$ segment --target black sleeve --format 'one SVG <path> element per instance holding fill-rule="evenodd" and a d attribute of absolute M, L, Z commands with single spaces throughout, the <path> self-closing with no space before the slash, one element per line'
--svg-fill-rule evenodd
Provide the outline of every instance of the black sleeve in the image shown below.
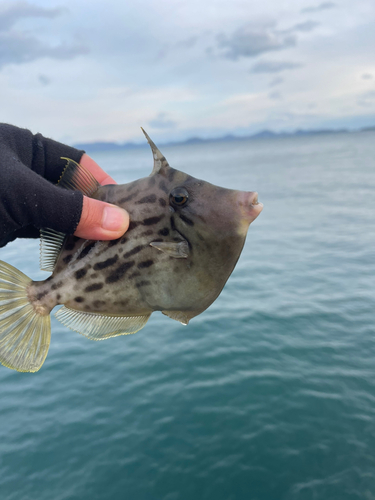
<path fill-rule="evenodd" d="M 28 130 L 5 124 L 0 124 L 0 247 L 19 237 L 39 237 L 39 228 L 50 228 L 70 234 L 74 232 L 79 222 L 82 210 L 83 196 L 80 192 L 66 190 L 55 185 L 59 179 L 66 163 L 61 157 L 67 157 L 79 162 L 84 152 L 46 138 L 39 134 L 34 135 Z"/>

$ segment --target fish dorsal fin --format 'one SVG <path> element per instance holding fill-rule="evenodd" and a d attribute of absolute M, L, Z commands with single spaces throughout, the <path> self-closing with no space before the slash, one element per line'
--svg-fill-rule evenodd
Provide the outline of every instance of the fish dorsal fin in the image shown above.
<path fill-rule="evenodd" d="M 163 314 L 179 322 L 184 325 L 188 325 L 189 321 L 193 316 L 187 312 L 179 311 L 162 311 Z"/>
<path fill-rule="evenodd" d="M 151 176 L 159 173 L 164 169 L 170 168 L 170 167 L 166 159 L 162 154 L 148 135 L 142 127 L 141 128 L 151 148 L 153 154 L 154 160 L 154 164 L 153 169 L 150 175 Z"/>
<path fill-rule="evenodd" d="M 66 234 L 51 229 L 46 228 L 40 230 L 40 269 L 44 271 L 53 272 L 59 255 L 62 247 L 64 243 L 67 236 Z"/>
<path fill-rule="evenodd" d="M 172 257 L 177 258 L 187 258 L 189 255 L 189 246 L 186 240 L 178 242 L 150 242 L 150 246 L 154 247 Z"/>
<path fill-rule="evenodd" d="M 72 160 L 71 159 L 62 157 L 61 159 L 67 160 L 66 166 L 58 182 L 58 185 L 63 188 L 77 191 L 81 191 L 85 196 L 91 196 L 100 186 L 99 182 L 95 178 L 86 168 Z"/>
<path fill-rule="evenodd" d="M 59 186 L 70 190 L 76 190 L 81 191 L 85 196 L 90 196 L 101 186 L 90 172 L 86 168 L 72 160 L 67 158 L 61 158 L 68 161 L 58 183 Z M 59 255 L 66 238 L 66 234 L 47 228 L 40 230 L 40 269 L 46 271 L 53 272 Z"/>
<path fill-rule="evenodd" d="M 121 335 L 131 334 L 135 333 L 144 327 L 148 320 L 151 314 L 140 316 L 112 316 L 101 314 L 79 311 L 63 306 L 55 315 L 58 320 L 67 327 L 85 336 L 91 340 L 102 340 Z"/>

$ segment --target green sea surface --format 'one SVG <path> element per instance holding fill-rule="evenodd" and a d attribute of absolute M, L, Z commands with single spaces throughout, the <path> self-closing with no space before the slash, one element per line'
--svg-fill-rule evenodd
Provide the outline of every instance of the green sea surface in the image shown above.
<path fill-rule="evenodd" d="M 37 374 L 21 374 L 0 366 L 0 499 L 5 500 L 330 500 L 375 500 L 375 132 L 357 133 L 210 143 L 160 148 L 173 167 L 225 187 L 257 191 L 265 209 L 251 225 L 241 259 L 217 301 L 205 312 L 185 326 L 155 312 L 144 329 L 136 334 L 93 343 L 52 319 L 52 342 L 45 364 Z M 149 174 L 153 164 L 149 148 L 96 154 L 96 161 L 121 184 Z M 0 250 L 0 259 L 11 263 L 35 280 L 49 275 L 39 270 L 38 241 L 19 240 Z"/>

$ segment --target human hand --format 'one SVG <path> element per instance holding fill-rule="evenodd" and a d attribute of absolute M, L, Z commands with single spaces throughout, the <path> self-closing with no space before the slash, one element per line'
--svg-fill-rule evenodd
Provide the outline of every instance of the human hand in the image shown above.
<path fill-rule="evenodd" d="M 81 218 L 76 230 L 74 234 L 79 237 L 87 239 L 100 240 L 109 240 L 121 237 L 128 228 L 129 224 L 129 216 L 126 211 L 117 206 L 84 196 Z M 79 163 L 92 173 L 92 174 L 101 185 L 112 184 L 117 184 L 105 171 L 103 171 L 95 161 L 85 153 Z"/>

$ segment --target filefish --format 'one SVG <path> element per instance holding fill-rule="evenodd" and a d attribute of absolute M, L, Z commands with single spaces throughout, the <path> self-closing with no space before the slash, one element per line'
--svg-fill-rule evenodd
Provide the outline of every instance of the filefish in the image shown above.
<path fill-rule="evenodd" d="M 44 281 L 33 281 L 11 265 L 0 261 L 0 362 L 7 367 L 23 372 L 35 372 L 40 369 L 48 353 L 51 332 L 50 313 L 56 305 L 63 304 L 55 315 L 65 326 L 80 333 L 93 340 L 101 340 L 120 335 L 135 333 L 145 326 L 152 312 L 159 311 L 173 319 L 187 325 L 191 319 L 203 312 L 219 295 L 234 268 L 242 250 L 249 225 L 259 214 L 263 207 L 256 192 L 244 192 L 218 187 L 172 168 L 144 130 L 155 161 L 151 175 L 123 185 L 100 185 L 88 170 L 69 159 L 59 182 L 61 188 L 79 190 L 88 196 L 123 207 L 129 212 L 131 222 L 127 231 L 121 238 L 109 241 L 86 240 L 49 229 L 41 229 L 41 268 L 53 273 Z"/>

